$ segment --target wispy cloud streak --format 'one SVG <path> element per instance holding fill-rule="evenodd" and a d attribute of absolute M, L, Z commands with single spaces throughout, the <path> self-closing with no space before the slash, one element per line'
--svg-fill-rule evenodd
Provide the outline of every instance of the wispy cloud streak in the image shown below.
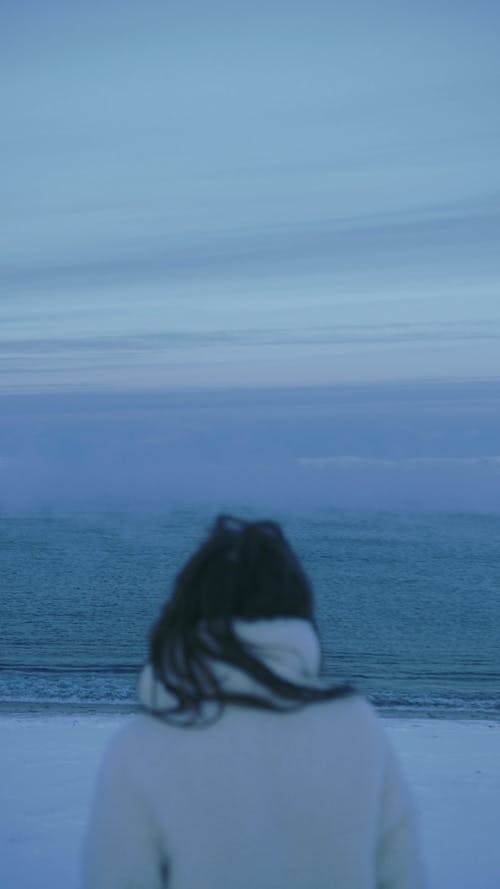
<path fill-rule="evenodd" d="M 500 271 L 497 247 L 500 228 L 500 199 L 491 197 L 482 201 L 472 200 L 469 204 L 430 207 L 411 216 L 400 213 L 378 216 L 356 217 L 300 226 L 270 225 L 260 231 L 233 231 L 215 236 L 210 230 L 182 242 L 174 233 L 150 231 L 150 243 L 145 247 L 142 238 L 136 243 L 110 241 L 107 258 L 102 258 L 102 243 L 94 256 L 80 247 L 80 255 L 72 259 L 61 257 L 58 262 L 33 260 L 27 254 L 20 263 L 2 262 L 2 276 L 5 289 L 36 284 L 41 287 L 112 281 L 116 282 L 160 279 L 175 281 L 179 279 L 248 275 L 255 277 L 282 269 L 309 274 L 313 265 L 334 272 L 375 261 L 401 270 L 416 260 L 447 265 L 452 261 L 460 266 L 466 261 L 488 261 Z"/>
<path fill-rule="evenodd" d="M 184 350 L 188 347 L 222 349 L 226 347 L 255 346 L 264 347 L 304 345 L 395 345 L 407 343 L 419 343 L 487 341 L 500 339 L 500 320 L 492 318 L 479 322 L 457 322 L 426 324 L 388 324 L 383 322 L 379 325 L 358 324 L 330 327 L 312 327 L 304 330 L 270 328 L 237 330 L 185 331 L 93 337 L 72 337 L 48 339 L 0 339 L 0 360 L 41 355 L 47 355 L 62 358 L 70 353 L 107 354 L 112 358 L 113 354 L 130 353 L 148 356 L 168 350 Z"/>

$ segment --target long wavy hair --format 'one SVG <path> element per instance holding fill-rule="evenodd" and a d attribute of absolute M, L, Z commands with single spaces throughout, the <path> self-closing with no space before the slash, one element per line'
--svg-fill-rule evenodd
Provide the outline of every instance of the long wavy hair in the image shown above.
<path fill-rule="evenodd" d="M 305 619 L 316 628 L 311 587 L 300 563 L 278 525 L 271 521 L 247 521 L 223 515 L 217 518 L 208 537 L 189 559 L 176 578 L 172 595 L 152 629 L 150 640 L 150 661 L 155 679 L 165 688 L 173 705 L 151 712 L 166 719 L 185 724 L 195 724 L 206 719 L 206 704 L 211 701 L 211 718 L 216 718 L 229 703 L 286 711 L 312 703 L 346 696 L 354 691 L 349 685 L 327 685 L 319 680 L 314 684 L 302 684 L 278 675 L 257 657 L 251 646 L 238 636 L 234 627 L 234 620 L 254 621 L 265 618 L 289 617 Z M 256 691 L 238 693 L 223 689 L 217 675 L 216 663 L 231 665 L 251 678 Z"/>

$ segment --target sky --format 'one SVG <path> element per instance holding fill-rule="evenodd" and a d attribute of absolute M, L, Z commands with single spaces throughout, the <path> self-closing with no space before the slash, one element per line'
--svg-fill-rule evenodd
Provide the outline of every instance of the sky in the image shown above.
<path fill-rule="evenodd" d="M 425 502 L 492 508 L 500 497 L 498 472 L 500 385 L 500 62 L 498 50 L 500 11 L 497 2 L 293 2 L 130 2 L 0 0 L 1 136 L 2 169 L 0 295 L 0 504 L 51 502 L 78 490 L 78 497 L 157 494 L 164 500 L 203 490 L 211 495 L 280 498 L 295 490 L 315 502 L 383 504 Z"/>

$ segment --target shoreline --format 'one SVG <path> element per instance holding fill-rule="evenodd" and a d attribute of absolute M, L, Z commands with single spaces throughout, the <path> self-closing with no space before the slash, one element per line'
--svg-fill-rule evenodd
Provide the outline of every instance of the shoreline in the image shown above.
<path fill-rule="evenodd" d="M 0 718 L 12 716 L 45 716 L 49 719 L 53 716 L 83 717 L 118 716 L 129 716 L 142 712 L 140 705 L 130 702 L 87 702 L 5 701 L 0 700 Z M 488 722 L 500 725 L 500 709 L 489 713 L 483 711 L 476 713 L 472 711 L 448 711 L 442 708 L 437 708 L 433 711 L 411 708 L 397 710 L 377 705 L 371 702 L 379 716 L 384 720 L 404 720 L 483 723 Z"/>

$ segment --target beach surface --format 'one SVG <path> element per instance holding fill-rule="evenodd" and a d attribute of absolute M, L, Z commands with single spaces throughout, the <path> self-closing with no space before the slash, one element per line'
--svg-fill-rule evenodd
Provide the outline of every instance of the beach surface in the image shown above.
<path fill-rule="evenodd" d="M 0 784 L 2 799 L 0 814 L 0 885 L 6 889 L 77 889 L 79 882 L 79 864 L 81 843 L 88 815 L 97 768 L 108 741 L 127 717 L 120 715 L 20 715 L 0 715 Z M 420 814 L 423 840 L 432 889 L 497 889 L 500 885 L 500 722 L 385 718 L 384 725 L 401 759 L 413 789 Z"/>

